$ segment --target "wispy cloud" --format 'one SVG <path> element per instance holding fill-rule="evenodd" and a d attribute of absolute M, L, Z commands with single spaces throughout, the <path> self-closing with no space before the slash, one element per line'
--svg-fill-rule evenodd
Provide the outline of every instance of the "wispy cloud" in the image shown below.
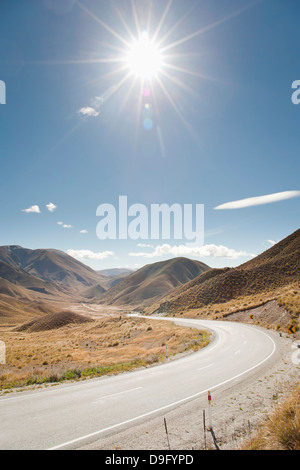
<path fill-rule="evenodd" d="M 70 249 L 66 252 L 71 256 L 79 260 L 102 260 L 108 257 L 113 256 L 114 256 L 114 253 L 110 251 L 99 252 L 95 252 L 88 250 L 76 250 Z"/>
<path fill-rule="evenodd" d="M 265 240 L 272 246 L 274 246 L 277 242 L 278 244 L 278 242 L 271 240 Z"/>
<path fill-rule="evenodd" d="M 41 213 L 40 209 L 38 205 L 32 205 L 32 206 L 26 209 L 23 209 L 22 212 L 29 213 Z"/>
<path fill-rule="evenodd" d="M 57 208 L 58 207 L 54 204 L 50 202 L 50 203 L 46 205 L 47 210 L 50 212 L 54 212 Z"/>
<path fill-rule="evenodd" d="M 229 210 L 245 208 L 255 206 L 268 204 L 290 199 L 295 198 L 300 196 L 300 191 L 286 191 L 284 192 L 276 193 L 268 195 L 248 198 L 236 201 L 226 203 L 215 207 L 215 210 Z"/>
<path fill-rule="evenodd" d="M 88 232 L 88 231 L 84 229 L 80 231 L 80 234 L 87 234 Z"/>
<path fill-rule="evenodd" d="M 138 243 L 140 244 L 137 244 L 138 247 L 145 248 L 154 248 L 154 245 L 148 244 Z"/>
<path fill-rule="evenodd" d="M 237 259 L 241 257 L 253 257 L 256 255 L 248 253 L 244 251 L 237 251 L 221 245 L 217 245 L 211 244 L 198 247 L 192 246 L 182 245 L 178 245 L 172 246 L 168 244 L 164 244 L 156 247 L 153 251 L 149 253 L 143 252 L 133 252 L 129 253 L 129 256 L 136 257 L 151 258 L 160 257 L 165 255 L 182 256 L 193 256 L 201 258 L 208 257 L 212 258 L 216 258 Z"/>

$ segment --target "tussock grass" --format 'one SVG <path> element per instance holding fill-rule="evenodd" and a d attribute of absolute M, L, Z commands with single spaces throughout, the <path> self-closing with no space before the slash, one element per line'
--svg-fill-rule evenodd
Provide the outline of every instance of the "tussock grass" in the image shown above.
<path fill-rule="evenodd" d="M 295 325 L 298 331 L 300 328 L 300 295 L 299 282 L 294 282 L 286 286 L 275 289 L 271 289 L 267 291 L 250 295 L 237 297 L 226 302 L 218 303 L 212 303 L 196 308 L 188 308 L 183 305 L 177 309 L 167 303 L 160 305 L 157 311 L 169 316 L 181 316 L 191 318 L 201 318 L 219 320 L 230 318 L 233 313 L 243 312 L 247 313 L 250 310 L 263 306 L 272 301 L 277 301 L 278 305 L 286 310 L 287 314 L 287 322 Z M 280 326 L 276 320 L 275 324 L 268 322 L 267 317 L 264 321 L 260 322 L 261 326 L 280 329 L 282 331 L 288 332 L 286 326 Z M 150 313 L 156 310 L 158 303 L 151 309 L 145 309 L 145 313 Z M 245 318 L 249 319 L 247 314 Z"/>
<path fill-rule="evenodd" d="M 127 371 L 161 362 L 166 359 L 166 345 L 168 356 L 172 356 L 186 351 L 197 350 L 209 344 L 209 334 L 198 330 L 177 326 L 167 321 L 159 321 L 115 315 L 106 315 L 92 322 L 79 324 L 69 324 L 58 329 L 53 329 L 46 331 L 17 330 L 10 327 L 0 327 L 0 338 L 6 343 L 7 361 L 6 365 L 0 365 L 0 390 L 7 388 L 20 387 L 37 384 L 53 383 L 71 379 L 75 380 Z"/>
<path fill-rule="evenodd" d="M 294 287 L 288 290 L 281 295 L 279 296 L 278 301 L 279 305 L 283 307 L 291 314 L 292 318 L 296 319 L 298 320 L 300 316 L 300 290 Z"/>
<path fill-rule="evenodd" d="M 274 410 L 264 423 L 261 424 L 256 435 L 250 439 L 242 446 L 242 450 L 300 450 L 300 382 L 291 395 L 280 405 Z"/>

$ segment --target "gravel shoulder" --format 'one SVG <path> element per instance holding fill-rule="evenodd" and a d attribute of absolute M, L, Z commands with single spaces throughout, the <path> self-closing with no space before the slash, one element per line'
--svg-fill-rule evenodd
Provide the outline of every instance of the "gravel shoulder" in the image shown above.
<path fill-rule="evenodd" d="M 291 336 L 283 335 L 269 330 L 268 333 L 272 335 L 279 347 L 276 356 L 268 369 L 258 369 L 241 382 L 232 382 L 227 386 L 212 393 L 212 418 L 214 431 L 219 447 L 225 450 L 237 450 L 245 438 L 249 438 L 257 426 L 290 392 L 299 380 L 300 365 L 292 364 L 292 344 L 294 340 Z M 168 450 L 168 444 L 164 424 L 165 417 L 168 429 L 170 445 L 172 450 L 188 450 L 215 449 L 210 432 L 206 432 L 206 447 L 205 445 L 203 421 L 203 410 L 206 410 L 206 420 L 207 418 L 207 397 L 203 396 L 183 404 L 175 409 L 141 423 L 132 426 L 115 434 L 105 436 L 101 439 L 87 445 L 81 446 L 80 449 L 85 450 L 97 449 L 106 450 Z"/>

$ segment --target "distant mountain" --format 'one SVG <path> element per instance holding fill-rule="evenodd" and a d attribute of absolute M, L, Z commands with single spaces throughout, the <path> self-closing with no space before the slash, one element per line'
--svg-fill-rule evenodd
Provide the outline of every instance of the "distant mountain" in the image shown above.
<path fill-rule="evenodd" d="M 156 311 L 173 312 L 186 311 L 190 309 L 200 308 L 212 304 L 223 303 L 234 299 L 253 294 L 267 292 L 273 289 L 288 285 L 295 281 L 299 282 L 300 276 L 300 229 L 260 255 L 236 268 L 214 269 L 202 274 L 183 286 L 175 290 L 150 308 L 149 314 Z"/>
<path fill-rule="evenodd" d="M 0 261 L 4 262 L 11 266 L 39 279 L 51 283 L 69 290 L 73 290 L 77 292 L 87 287 L 102 283 L 106 278 L 89 267 L 78 261 L 65 253 L 61 251 L 50 249 L 42 249 L 32 250 L 23 248 L 19 246 L 2 246 L 0 249 Z M 24 279 L 19 284 L 24 286 Z"/>
<path fill-rule="evenodd" d="M 103 297 L 100 303 L 105 303 L 111 305 L 135 306 L 142 305 L 148 305 L 169 293 L 175 288 L 193 279 L 201 273 L 211 269 L 203 263 L 185 258 L 175 258 L 170 260 L 150 264 L 127 276 L 116 285 L 109 289 Z"/>
<path fill-rule="evenodd" d="M 102 286 L 108 289 L 119 283 L 122 279 L 129 275 L 133 273 L 134 271 L 129 269 L 123 268 L 110 268 L 112 269 L 108 269 L 97 271 L 99 274 L 105 277 L 102 282 Z"/>
<path fill-rule="evenodd" d="M 118 276 L 119 277 L 123 276 L 124 277 L 133 273 L 133 270 L 132 270 L 125 268 L 112 268 L 110 269 L 106 269 L 98 271 L 97 272 L 102 275 L 109 277 L 114 277 Z"/>

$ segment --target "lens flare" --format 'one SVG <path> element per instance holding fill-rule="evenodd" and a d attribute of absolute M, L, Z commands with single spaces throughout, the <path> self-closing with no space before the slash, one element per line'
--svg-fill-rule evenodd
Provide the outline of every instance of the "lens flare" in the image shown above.
<path fill-rule="evenodd" d="M 159 49 L 156 44 L 149 39 L 147 35 L 143 35 L 140 39 L 134 41 L 129 49 L 126 59 L 127 64 L 129 69 L 133 75 L 142 79 L 150 79 L 154 77 L 161 71 L 163 62 L 161 53 Z"/>

